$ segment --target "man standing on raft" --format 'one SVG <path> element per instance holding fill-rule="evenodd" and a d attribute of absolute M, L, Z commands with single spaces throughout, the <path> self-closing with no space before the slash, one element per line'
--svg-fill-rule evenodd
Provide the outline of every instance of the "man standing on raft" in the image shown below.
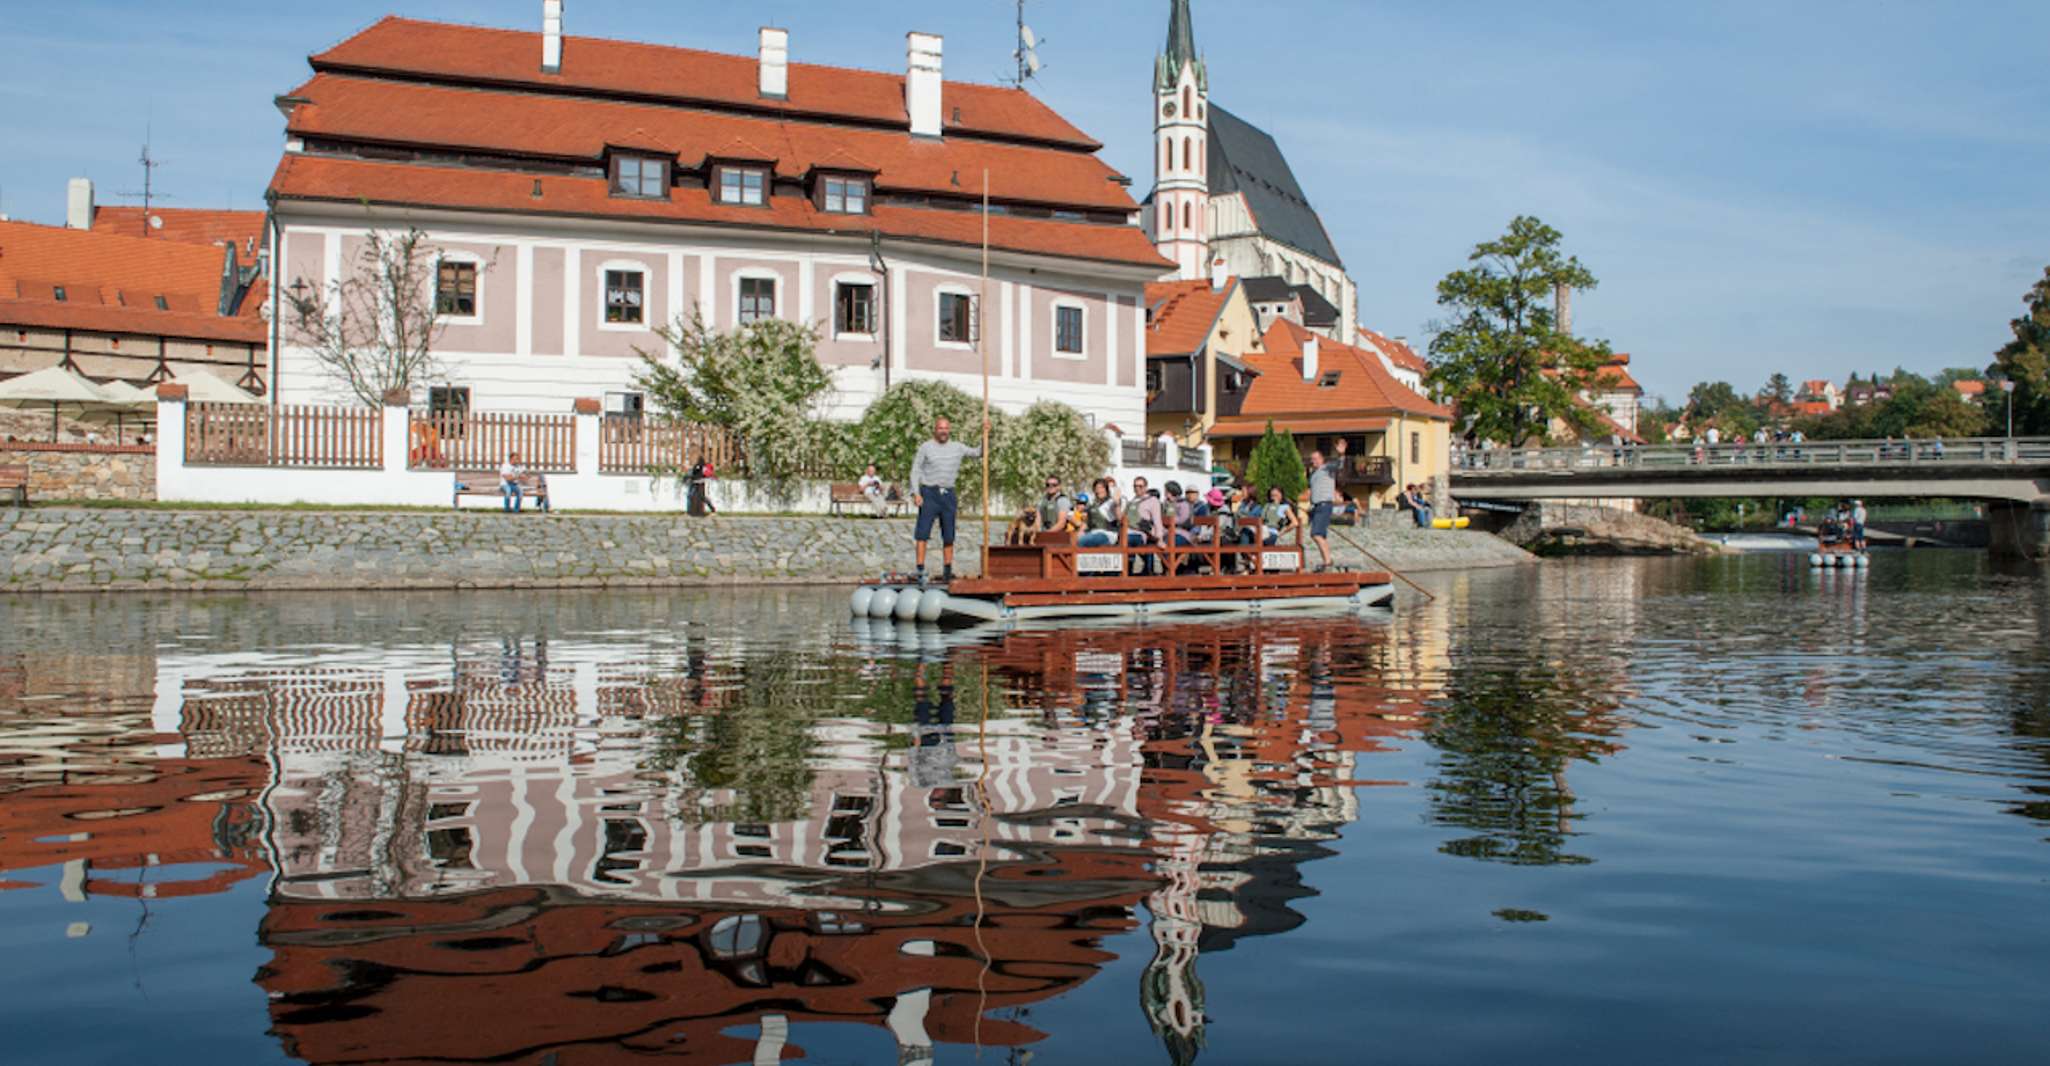
<path fill-rule="evenodd" d="M 963 459 L 982 457 L 981 449 L 951 440 L 950 420 L 941 416 L 934 424 L 932 438 L 920 444 L 911 466 L 910 479 L 914 493 L 912 500 L 918 511 L 915 533 L 916 580 L 925 585 L 928 543 L 934 522 L 939 524 L 942 538 L 943 582 L 953 580 L 958 505 L 955 486 Z"/>
<path fill-rule="evenodd" d="M 1309 521 L 1313 543 L 1321 555 L 1321 564 L 1316 567 L 1316 572 L 1322 573 L 1331 570 L 1333 563 L 1328 538 L 1335 503 L 1338 497 L 1337 478 L 1342 473 L 1348 445 L 1342 435 L 1337 441 L 1335 458 L 1328 461 L 1321 449 L 1312 451 L 1308 479 L 1311 507 Z"/>

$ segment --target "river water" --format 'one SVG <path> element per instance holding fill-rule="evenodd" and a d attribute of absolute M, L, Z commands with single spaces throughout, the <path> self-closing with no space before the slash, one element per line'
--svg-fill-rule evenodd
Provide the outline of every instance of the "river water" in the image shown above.
<path fill-rule="evenodd" d="M 846 620 L 843 593 L 812 591 L 31 599 L 0 602 L 0 1059 L 8 1063 L 267 1062 L 768 1063 L 2043 1062 L 2050 1037 L 2050 577 L 1967 554 L 1882 555 L 1868 574 L 1811 574 L 1800 557 L 1564 562 L 1427 579 L 1437 599 L 1362 618 L 938 635 Z"/>

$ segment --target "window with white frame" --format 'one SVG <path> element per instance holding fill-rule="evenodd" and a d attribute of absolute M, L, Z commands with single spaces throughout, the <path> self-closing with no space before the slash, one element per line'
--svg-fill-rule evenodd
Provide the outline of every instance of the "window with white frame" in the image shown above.
<path fill-rule="evenodd" d="M 868 195 L 868 181 L 862 178 L 829 176 L 822 179 L 822 210 L 831 213 L 863 214 L 867 212 Z"/>
<path fill-rule="evenodd" d="M 938 294 L 936 337 L 942 343 L 966 345 L 972 343 L 974 301 L 972 296 L 964 292 L 942 291 Z"/>
<path fill-rule="evenodd" d="M 738 302 L 737 320 L 743 324 L 774 318 L 776 314 L 776 279 L 764 277 L 743 277 L 738 280 Z"/>
<path fill-rule="evenodd" d="M 835 283 L 834 296 L 833 331 L 835 336 L 873 336 L 876 332 L 876 286 L 872 282 L 858 281 L 840 281 Z"/>
<path fill-rule="evenodd" d="M 719 199 L 720 203 L 758 206 L 765 203 L 767 176 L 765 169 L 753 167 L 723 166 L 719 168 Z"/>
<path fill-rule="evenodd" d="M 603 273 L 604 285 L 604 322 L 613 325 L 632 325 L 645 324 L 645 273 L 639 270 L 607 268 Z"/>
<path fill-rule="evenodd" d="M 1057 354 L 1084 355 L 1084 309 L 1078 305 L 1061 304 L 1054 307 L 1054 349 Z"/>
<path fill-rule="evenodd" d="M 445 258 L 438 262 L 435 295 L 435 311 L 438 316 L 453 318 L 475 318 L 478 312 L 477 293 L 478 263 L 461 259 Z"/>

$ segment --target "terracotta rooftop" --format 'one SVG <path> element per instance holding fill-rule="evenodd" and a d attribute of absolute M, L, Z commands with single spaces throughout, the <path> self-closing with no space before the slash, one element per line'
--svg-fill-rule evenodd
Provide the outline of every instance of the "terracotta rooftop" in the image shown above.
<path fill-rule="evenodd" d="M 1368 347 L 1386 355 L 1395 365 L 1422 375 L 1430 372 L 1430 366 L 1405 341 L 1389 337 L 1361 326 L 1358 334 L 1366 339 Z"/>
<path fill-rule="evenodd" d="M 1251 382 L 1239 418 L 1262 421 L 1273 418 L 1281 428 L 1295 417 L 1330 417 L 1342 415 L 1403 415 L 1450 420 L 1451 411 L 1412 391 L 1395 379 L 1372 353 L 1318 337 L 1319 380 L 1305 381 L 1301 370 L 1304 343 L 1315 335 L 1296 323 L 1283 319 L 1274 321 L 1264 337 L 1264 353 L 1244 355 L 1243 361 L 1261 374 Z M 1336 377 L 1328 388 L 1321 383 L 1334 372 Z"/>
<path fill-rule="evenodd" d="M 560 73 L 541 72 L 541 35 L 537 32 L 456 25 L 389 16 L 309 60 L 316 71 L 349 71 L 441 81 L 484 84 L 542 92 L 745 109 L 785 118 L 811 117 L 908 129 L 904 74 L 790 62 L 785 100 L 760 97 L 757 57 L 637 42 L 565 35 Z M 943 82 L 941 112 L 946 133 L 1039 142 L 1092 152 L 1102 147 L 1025 90 L 947 80 Z M 792 38 L 793 53 L 803 47 L 802 38 Z"/>
<path fill-rule="evenodd" d="M 911 136 L 902 74 L 791 63 L 787 99 L 759 96 L 757 57 L 580 37 L 565 38 L 561 73 L 542 73 L 540 34 L 388 18 L 310 59 L 315 76 L 283 98 L 289 134 L 307 146 L 280 165 L 270 191 L 289 198 L 859 233 L 959 244 L 979 244 L 983 175 L 988 174 L 993 247 L 1167 270 L 1131 219 L 1137 208 L 1118 175 L 1093 153 L 1100 147 L 1027 92 L 955 82 L 942 83 L 942 138 Z M 603 169 L 611 150 L 658 152 L 684 173 L 736 156 L 769 164 L 780 179 L 801 180 L 819 170 L 852 169 L 874 174 L 871 215 L 824 214 L 785 184 L 757 208 L 713 204 L 700 173 L 672 183 L 667 200 L 612 197 Z"/>
<path fill-rule="evenodd" d="M 914 139 L 904 132 L 783 121 L 763 116 L 587 98 L 505 93 L 320 74 L 292 94 L 312 102 L 294 107 L 288 126 L 289 135 L 600 164 L 609 146 L 657 151 L 688 169 L 716 158 L 771 162 L 778 177 L 803 178 L 815 168 L 851 167 L 874 171 L 878 193 L 900 191 L 979 198 L 983 171 L 988 171 L 992 200 L 1122 212 L 1136 209 L 1124 188 L 1112 182 L 1115 172 L 1091 153 L 969 139 L 941 140 Z"/>
<path fill-rule="evenodd" d="M 94 209 L 93 231 L 202 245 L 231 242 L 237 246 L 238 262 L 244 266 L 253 265 L 260 249 L 266 212 L 258 210 L 242 211 L 152 207 L 147 215 L 160 219 L 163 224 L 145 229 L 145 214 L 140 206 L 99 206 Z"/>
<path fill-rule="evenodd" d="M 411 205 L 557 216 L 699 223 L 862 235 L 876 230 L 899 239 L 972 246 L 980 242 L 981 219 L 978 213 L 877 205 L 869 215 L 830 214 L 817 210 L 809 199 L 773 196 L 765 207 L 717 204 L 706 189 L 673 189 L 668 199 L 639 200 L 610 197 L 604 180 L 398 163 L 287 155 L 272 179 L 271 188 L 283 198 L 346 204 Z M 991 248 L 1169 269 L 1137 227 L 1088 225 L 998 215 L 990 218 Z"/>
<path fill-rule="evenodd" d="M 1145 300 L 1150 313 L 1146 334 L 1146 355 L 1151 356 L 1190 355 L 1202 349 L 1209 339 L 1217 321 L 1240 283 L 1233 278 L 1223 290 L 1213 291 L 1207 280 L 1183 280 L 1153 283 L 1146 286 Z"/>
<path fill-rule="evenodd" d="M 254 342 L 264 340 L 264 323 L 255 313 L 260 301 L 244 298 L 242 315 L 229 319 L 218 315 L 227 252 L 221 247 L 128 236 L 102 230 L 78 230 L 17 222 L 0 223 L 0 324 Z"/>

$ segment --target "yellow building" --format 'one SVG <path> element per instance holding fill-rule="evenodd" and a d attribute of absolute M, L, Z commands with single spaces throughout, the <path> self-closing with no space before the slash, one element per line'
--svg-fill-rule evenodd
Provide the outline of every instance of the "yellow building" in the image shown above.
<path fill-rule="evenodd" d="M 1290 320 L 1275 321 L 1264 334 L 1259 353 L 1248 353 L 1242 360 L 1253 373 L 1237 413 L 1213 420 L 1207 435 L 1221 462 L 1242 479 L 1253 449 L 1270 422 L 1280 431 L 1292 435 L 1302 454 L 1318 448 L 1333 456 L 1339 438 L 1347 440 L 1349 459 L 1339 487 L 1363 506 L 1391 505 L 1404 485 L 1436 486 L 1449 472 L 1452 411 L 1427 399 L 1395 378 L 1377 354 L 1329 340 Z"/>

